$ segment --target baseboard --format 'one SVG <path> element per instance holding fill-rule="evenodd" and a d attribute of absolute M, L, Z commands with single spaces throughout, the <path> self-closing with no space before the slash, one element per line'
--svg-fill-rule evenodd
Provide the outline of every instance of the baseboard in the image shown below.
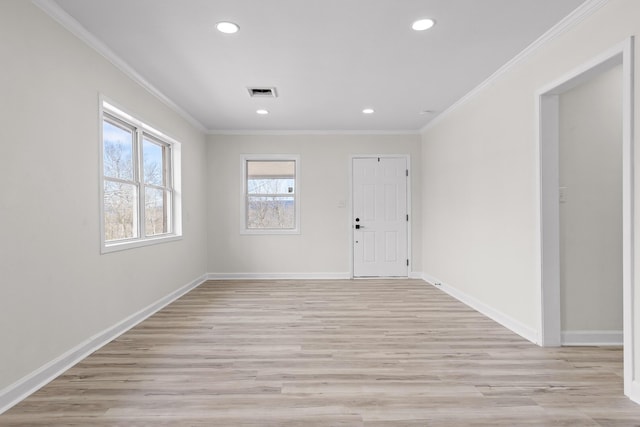
<path fill-rule="evenodd" d="M 419 279 L 426 282 L 433 285 L 432 278 L 426 274 L 422 272 L 412 272 L 409 274 L 409 278 L 414 279 Z"/>
<path fill-rule="evenodd" d="M 448 285 L 440 280 L 427 274 L 422 274 L 422 280 L 435 286 L 451 296 L 475 310 L 495 321 L 513 332 L 534 343 L 538 343 L 538 335 L 536 330 L 527 326 L 507 315 L 491 307 L 471 296 L 459 290 L 452 286 Z"/>
<path fill-rule="evenodd" d="M 148 306 L 99 333 L 95 335 L 12 384 L 0 391 L 0 415 L 57 377 L 92 353 L 113 340 L 182 296 L 206 281 L 207 277 L 204 275 L 171 293 Z"/>
<path fill-rule="evenodd" d="M 409 272 L 408 278 L 413 279 L 423 279 L 424 274 L 421 272 Z"/>
<path fill-rule="evenodd" d="M 342 273 L 207 273 L 207 280 L 348 280 L 352 278 L 351 273 L 346 272 Z M 420 272 L 410 272 L 407 278 L 414 279 L 422 279 L 424 275 Z"/>
<path fill-rule="evenodd" d="M 346 280 L 351 279 L 351 273 L 207 273 L 207 280 Z"/>
<path fill-rule="evenodd" d="M 564 346 L 623 346 L 623 331 L 600 331 L 578 330 L 573 331 L 561 331 L 561 344 Z"/>
<path fill-rule="evenodd" d="M 631 399 L 634 403 L 640 404 L 640 382 L 636 381 L 631 381 L 628 387 L 625 387 L 625 395 Z"/>

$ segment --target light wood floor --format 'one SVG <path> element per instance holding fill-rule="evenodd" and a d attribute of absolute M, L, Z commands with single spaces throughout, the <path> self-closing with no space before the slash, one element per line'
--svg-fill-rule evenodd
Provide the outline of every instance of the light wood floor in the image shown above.
<path fill-rule="evenodd" d="M 535 346 L 424 282 L 408 280 L 368 280 L 364 281 L 276 281 L 208 282 L 104 347 L 0 417 L 1 426 L 102 426 L 109 425 L 282 427 L 303 426 L 640 426 L 640 407 L 625 398 L 622 389 L 622 352 L 620 348 L 568 348 L 546 349 Z"/>

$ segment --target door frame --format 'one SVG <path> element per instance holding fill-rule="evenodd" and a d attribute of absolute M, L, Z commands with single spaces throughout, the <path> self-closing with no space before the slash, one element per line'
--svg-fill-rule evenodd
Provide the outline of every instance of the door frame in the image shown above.
<path fill-rule="evenodd" d="M 640 404 L 640 373 L 635 364 L 635 345 L 634 320 L 637 319 L 634 312 L 634 113 L 633 50 L 635 40 L 631 37 L 586 63 L 559 79 L 536 91 L 536 113 L 538 153 L 539 247 L 539 306 L 540 310 L 538 344 L 542 346 L 561 346 L 560 273 L 559 166 L 559 96 L 568 90 L 613 67 L 621 64 L 623 69 L 622 96 L 623 100 L 622 113 L 622 202 L 623 252 L 622 256 L 623 286 L 624 394 Z"/>
<path fill-rule="evenodd" d="M 413 269 L 413 262 L 411 250 L 412 246 L 411 231 L 411 225 L 413 220 L 413 216 L 411 208 L 411 182 L 412 172 L 409 154 L 353 154 L 349 156 L 348 175 L 348 187 L 349 193 L 348 197 L 347 222 L 348 238 L 349 268 L 351 279 L 362 279 L 354 276 L 354 246 L 353 225 L 354 221 L 353 202 L 353 163 L 355 159 L 388 158 L 403 158 L 406 162 L 406 166 L 409 171 L 407 179 L 406 191 L 407 211 L 409 215 L 409 219 L 407 222 L 407 256 L 409 260 L 409 265 L 407 271 L 407 277 L 411 277 Z"/>

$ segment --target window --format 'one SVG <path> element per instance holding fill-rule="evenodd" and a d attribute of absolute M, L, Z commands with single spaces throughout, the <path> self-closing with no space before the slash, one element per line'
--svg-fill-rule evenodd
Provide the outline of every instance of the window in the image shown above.
<path fill-rule="evenodd" d="M 176 185 L 179 181 L 179 160 L 180 145 L 166 136 L 113 106 L 103 100 L 101 114 L 102 120 L 101 131 L 102 197 L 102 251 L 107 252 L 150 244 L 177 238 L 181 235 L 179 189 Z"/>
<path fill-rule="evenodd" d="M 242 232 L 246 234 L 294 234 L 299 233 L 299 189 L 298 172 L 299 160 L 298 156 L 288 155 L 281 155 L 277 156 L 243 156 L 242 160 L 243 180 L 243 204 L 242 211 L 244 216 Z"/>

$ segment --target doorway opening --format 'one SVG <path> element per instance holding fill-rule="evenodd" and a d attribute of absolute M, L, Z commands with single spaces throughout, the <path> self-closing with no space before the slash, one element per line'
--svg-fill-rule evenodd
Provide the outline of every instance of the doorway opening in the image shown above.
<path fill-rule="evenodd" d="M 588 81 L 559 95 L 559 157 L 560 277 L 561 342 L 562 346 L 591 345 L 622 346 L 622 300 L 622 154 L 621 150 L 622 132 L 622 64 L 595 75 Z"/>
<path fill-rule="evenodd" d="M 634 201 L 633 182 L 633 39 L 629 39 L 564 77 L 540 90 L 537 95 L 539 119 L 540 200 L 541 270 L 540 305 L 540 332 L 538 344 L 545 346 L 559 346 L 563 344 L 562 328 L 563 308 L 561 287 L 567 266 L 561 262 L 566 255 L 562 246 L 561 234 L 566 231 L 561 228 L 561 216 L 565 214 L 560 206 L 572 197 L 571 188 L 561 186 L 561 164 L 566 165 L 562 158 L 567 153 L 561 153 L 561 134 L 563 130 L 560 118 L 562 95 L 617 67 L 622 68 L 622 109 L 621 156 L 619 190 L 621 194 L 621 242 L 622 320 L 624 355 L 624 378 L 625 394 L 640 403 L 640 383 L 636 380 L 634 347 L 635 341 L 633 307 L 634 302 L 633 289 L 633 205 Z"/>

